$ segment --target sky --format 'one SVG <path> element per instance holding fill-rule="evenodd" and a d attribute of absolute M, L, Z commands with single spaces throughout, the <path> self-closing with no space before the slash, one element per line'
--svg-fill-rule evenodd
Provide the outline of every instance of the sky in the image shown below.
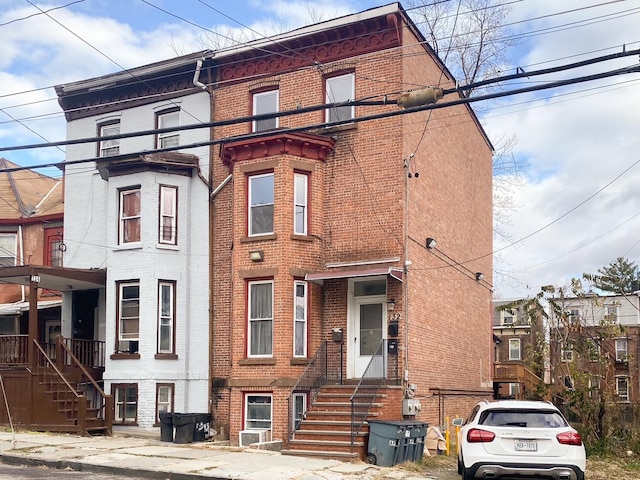
<path fill-rule="evenodd" d="M 594 272 L 621 257 L 640 264 L 640 120 L 640 73 L 633 73 L 473 104 L 495 150 L 521 167 L 517 175 L 504 176 L 499 180 L 501 201 L 496 203 L 494 250 L 494 296 L 501 299 L 535 296 L 543 285 L 565 286 L 571 278 Z M 327 0 L 322 2 L 243 0 L 232 1 L 194 0 L 0 0 L 0 148 L 65 139 L 65 122 L 52 86 L 99 76 L 216 46 L 216 42 L 266 35 L 390 3 L 365 0 Z M 507 51 L 503 74 L 515 73 L 519 67 L 527 72 L 640 48 L 640 0 L 498 0 L 494 3 L 509 4 L 506 31 L 518 41 Z M 640 64 L 639 54 L 566 72 L 522 79 L 500 86 L 503 91 Z M 0 152 L 0 156 L 20 165 L 31 166 L 64 160 L 63 147 Z M 56 177 L 61 172 L 50 169 L 41 171 Z"/>

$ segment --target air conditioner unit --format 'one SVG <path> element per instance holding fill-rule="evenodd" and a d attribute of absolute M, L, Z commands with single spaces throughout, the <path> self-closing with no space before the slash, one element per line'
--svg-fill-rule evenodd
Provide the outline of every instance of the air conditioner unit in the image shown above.
<path fill-rule="evenodd" d="M 267 429 L 255 429 L 251 430 L 246 430 L 240 431 L 239 436 L 239 446 L 248 446 L 255 443 L 261 443 L 271 441 L 271 430 Z"/>

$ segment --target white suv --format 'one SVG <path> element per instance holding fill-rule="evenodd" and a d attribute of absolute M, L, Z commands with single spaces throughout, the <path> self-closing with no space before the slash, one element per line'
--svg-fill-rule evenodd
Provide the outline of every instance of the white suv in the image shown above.
<path fill-rule="evenodd" d="M 462 475 L 462 480 L 525 477 L 545 478 L 559 480 L 584 480 L 586 461 L 585 449 L 580 434 L 570 426 L 559 410 L 552 403 L 536 401 L 501 400 L 488 402 L 484 401 L 477 404 L 461 427 L 458 442 L 458 473 Z"/>

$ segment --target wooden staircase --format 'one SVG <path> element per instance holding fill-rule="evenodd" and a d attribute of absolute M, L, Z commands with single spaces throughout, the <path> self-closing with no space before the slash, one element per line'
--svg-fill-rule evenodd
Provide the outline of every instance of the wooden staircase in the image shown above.
<path fill-rule="evenodd" d="M 37 361 L 32 373 L 32 387 L 36 404 L 32 416 L 31 428 L 36 430 L 78 433 L 82 435 L 97 434 L 111 434 L 112 430 L 113 402 L 112 396 L 106 395 L 88 371 L 66 347 L 62 346 L 63 351 L 70 358 L 72 365 L 67 366 L 64 373 L 59 369 L 38 343 L 35 341 Z"/>
<path fill-rule="evenodd" d="M 356 385 L 324 385 L 320 390 L 313 404 L 308 408 L 305 416 L 289 443 L 287 448 L 282 450 L 282 454 L 346 460 L 357 460 L 366 458 L 369 430 L 366 421 L 351 443 L 352 428 L 352 405 L 350 399 L 354 392 Z M 383 411 L 387 400 L 387 390 L 383 387 L 378 392 L 368 411 L 367 419 L 379 418 Z M 367 408 L 371 397 L 365 394 Z M 363 407 L 355 400 L 355 408 Z"/>

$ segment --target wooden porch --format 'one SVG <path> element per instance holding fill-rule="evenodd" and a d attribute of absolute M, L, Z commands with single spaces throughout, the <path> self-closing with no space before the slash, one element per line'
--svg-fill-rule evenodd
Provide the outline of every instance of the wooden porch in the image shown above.
<path fill-rule="evenodd" d="M 513 398 L 518 400 L 540 398 L 539 392 L 540 386 L 544 384 L 543 380 L 532 371 L 522 364 L 512 363 L 496 363 L 494 366 L 493 380 L 494 392 L 494 398 Z M 505 391 L 509 389 L 509 384 L 513 384 L 517 385 L 513 392 Z M 541 398 L 549 401 L 550 397 L 546 398 L 547 394 Z"/>
<path fill-rule="evenodd" d="M 104 370 L 105 350 L 104 342 L 90 340 L 68 339 L 58 337 L 56 343 L 43 345 L 34 339 L 30 342 L 29 335 L 0 335 L 0 403 L 0 423 L 6 425 L 16 425 L 33 430 L 66 432 L 87 435 L 93 433 L 111 434 L 114 408 L 112 396 L 104 393 L 102 386 L 102 374 Z"/>

